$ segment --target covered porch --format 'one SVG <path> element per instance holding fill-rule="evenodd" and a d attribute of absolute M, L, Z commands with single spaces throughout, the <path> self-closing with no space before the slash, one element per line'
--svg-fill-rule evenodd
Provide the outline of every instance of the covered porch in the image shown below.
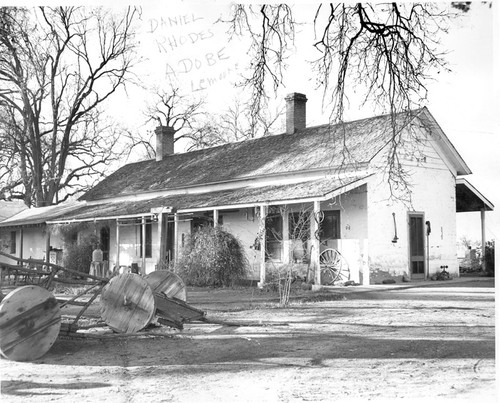
<path fill-rule="evenodd" d="M 137 264 L 139 273 L 144 274 L 167 266 L 181 255 L 189 237 L 200 225 L 220 225 L 240 239 L 246 251 L 249 263 L 260 286 L 266 283 L 266 271 L 270 264 L 284 264 L 297 263 L 300 258 L 314 274 L 314 283 L 320 284 L 320 253 L 327 248 L 339 250 L 349 262 L 353 281 L 368 283 L 366 186 L 368 175 L 340 179 L 332 177 L 285 184 L 223 190 L 214 192 L 174 194 L 150 199 L 102 203 L 84 203 L 78 209 L 47 224 L 58 224 L 76 222 L 92 222 L 96 225 L 109 228 L 109 252 L 110 268 Z"/>
<path fill-rule="evenodd" d="M 485 257 L 486 241 L 486 211 L 494 211 L 494 205 L 480 192 L 469 182 L 464 178 L 456 178 L 456 213 L 480 212 L 481 232 L 481 236 L 482 256 Z M 482 259 L 482 270 L 486 272 L 486 263 L 485 259 Z"/>

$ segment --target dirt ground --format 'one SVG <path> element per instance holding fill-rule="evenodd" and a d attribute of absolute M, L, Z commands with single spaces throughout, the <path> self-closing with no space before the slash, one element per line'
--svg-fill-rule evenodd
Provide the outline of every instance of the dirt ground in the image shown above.
<path fill-rule="evenodd" d="M 277 308 L 276 293 L 253 289 L 189 290 L 188 303 L 206 311 L 209 318 L 231 322 L 251 322 L 253 326 L 226 326 L 218 324 L 191 323 L 179 332 L 165 326 L 149 328 L 143 336 L 123 337 L 107 334 L 91 338 L 60 338 L 46 355 L 35 362 L 25 363 L 0 360 L 2 402 L 237 402 L 313 402 L 366 401 L 465 401 L 486 403 L 495 401 L 495 296 L 493 279 L 456 280 L 442 282 L 425 282 L 407 289 L 399 286 L 341 287 L 318 293 L 302 291 L 295 293 L 290 308 Z M 91 312 L 98 315 L 98 305 Z"/>

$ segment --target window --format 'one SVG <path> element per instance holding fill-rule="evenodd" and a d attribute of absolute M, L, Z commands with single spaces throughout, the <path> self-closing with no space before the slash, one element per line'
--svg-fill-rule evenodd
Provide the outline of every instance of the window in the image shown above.
<path fill-rule="evenodd" d="M 320 225 L 320 240 L 322 241 L 330 239 L 340 239 L 340 210 L 330 210 L 328 211 L 324 211 L 324 218 Z"/>
<path fill-rule="evenodd" d="M 147 218 L 146 221 L 145 225 L 146 229 L 145 234 L 145 257 L 147 258 L 151 258 L 152 256 L 152 223 L 150 218 Z M 143 243 L 143 238 L 142 223 L 139 227 L 140 239 L 140 256 L 142 259 Z"/>
<path fill-rule="evenodd" d="M 16 252 L 16 231 L 11 231 L 10 236 L 10 252 L 11 254 L 15 254 Z"/>

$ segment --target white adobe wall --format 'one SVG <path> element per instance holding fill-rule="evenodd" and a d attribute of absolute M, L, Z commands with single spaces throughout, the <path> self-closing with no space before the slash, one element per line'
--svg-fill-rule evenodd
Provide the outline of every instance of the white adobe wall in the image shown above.
<path fill-rule="evenodd" d="M 45 228 L 40 227 L 23 228 L 23 258 L 26 259 L 31 258 L 40 260 L 44 259 L 45 255 L 46 242 L 45 237 Z M 5 247 L 1 250 L 10 254 L 10 246 L 4 245 L 6 239 L 10 242 L 10 233 L 15 229 L 2 229 L 1 234 L 2 240 L 1 245 Z M 51 235 L 50 242 L 50 247 L 62 249 L 63 247 L 63 242 L 57 235 Z M 21 248 L 21 233 L 20 229 L 16 229 L 16 251 L 15 256 L 20 258 Z M 0 256 L 0 262 L 13 263 L 13 261 L 4 256 Z"/>
<path fill-rule="evenodd" d="M 140 268 L 142 265 L 142 259 L 140 256 L 140 237 L 141 225 L 135 226 L 120 226 L 120 254 L 119 256 L 120 266 L 129 266 L 133 263 L 137 263 Z M 159 249 L 158 226 L 156 222 L 152 222 L 152 258 L 146 258 L 146 266 L 145 273 L 147 274 L 155 270 L 159 253 Z M 116 236 L 116 222 L 109 223 L 110 231 L 110 249 L 109 253 L 110 259 L 110 268 L 114 267 L 117 259 Z"/>
<path fill-rule="evenodd" d="M 409 273 L 409 211 L 424 213 L 424 221 L 431 221 L 431 233 L 429 237 L 429 265 L 427 272 L 429 277 L 440 270 L 440 266 L 446 265 L 451 275 L 458 276 L 459 272 L 456 251 L 456 217 L 455 184 L 456 173 L 443 160 L 438 149 L 432 141 L 423 141 L 417 153 L 412 142 L 410 149 L 402 158 L 411 175 L 409 180 L 412 184 L 412 203 L 411 207 L 400 202 L 392 202 L 388 200 L 390 195 L 386 180 L 379 174 L 371 179 L 368 188 L 368 209 L 369 261 L 372 283 L 383 277 L 394 276 L 398 277 Z M 391 243 L 394 236 L 393 211 L 396 215 L 398 243 Z M 427 265 L 427 242 L 425 248 L 426 256 L 425 260 Z"/>
<path fill-rule="evenodd" d="M 350 271 L 350 279 L 358 283 L 366 283 L 367 279 L 368 265 L 368 236 L 367 213 L 368 209 L 367 202 L 367 186 L 363 185 L 331 200 L 327 201 L 321 203 L 321 210 L 335 210 L 340 209 L 340 225 L 341 239 L 334 241 L 328 241 L 327 245 L 321 248 L 329 247 L 338 249 L 348 262 Z"/>

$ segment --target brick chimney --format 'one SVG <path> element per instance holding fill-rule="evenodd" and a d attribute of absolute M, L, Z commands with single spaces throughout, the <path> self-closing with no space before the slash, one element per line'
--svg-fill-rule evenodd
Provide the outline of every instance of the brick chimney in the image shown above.
<path fill-rule="evenodd" d="M 159 126 L 155 129 L 156 139 L 156 161 L 162 161 L 166 156 L 174 154 L 174 136 L 175 132 L 174 128 L 167 126 Z"/>
<path fill-rule="evenodd" d="M 292 134 L 299 130 L 305 129 L 306 125 L 306 105 L 307 99 L 305 95 L 300 93 L 292 93 L 285 96 L 286 104 L 286 134 Z"/>

